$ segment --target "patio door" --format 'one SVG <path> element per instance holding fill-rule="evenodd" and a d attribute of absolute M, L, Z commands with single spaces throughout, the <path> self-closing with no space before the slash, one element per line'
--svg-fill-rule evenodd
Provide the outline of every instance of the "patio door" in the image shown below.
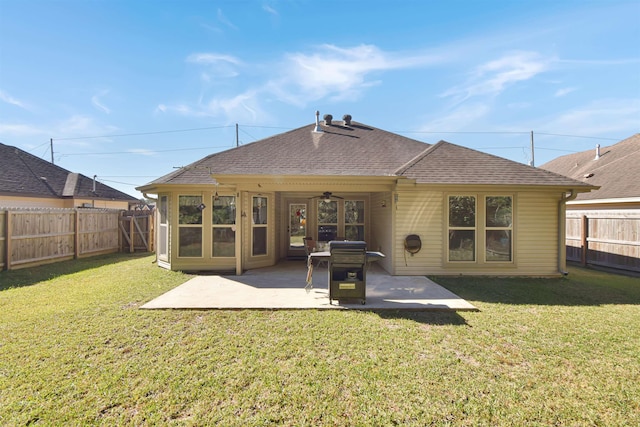
<path fill-rule="evenodd" d="M 306 256 L 304 237 L 308 236 L 307 225 L 307 221 L 308 207 L 306 202 L 291 201 L 289 202 L 288 217 L 288 241 L 287 256 L 292 257 Z"/>

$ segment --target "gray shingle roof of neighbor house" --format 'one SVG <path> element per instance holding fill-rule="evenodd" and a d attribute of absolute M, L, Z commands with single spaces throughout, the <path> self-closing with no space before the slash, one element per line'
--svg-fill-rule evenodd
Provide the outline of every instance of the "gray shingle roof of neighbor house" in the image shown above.
<path fill-rule="evenodd" d="M 590 185 L 562 176 L 442 141 L 432 145 L 356 122 L 346 125 L 341 121 L 329 124 L 321 123 L 321 132 L 315 132 L 315 124 L 305 126 L 242 146 L 208 156 L 189 165 L 155 180 L 139 188 L 150 188 L 162 184 L 216 184 L 209 174 L 217 175 L 326 176 L 403 176 L 414 179 L 419 183 L 502 184 L 552 185 L 590 188 Z"/>
<path fill-rule="evenodd" d="M 136 198 L 99 182 L 95 183 L 95 194 L 93 190 L 93 179 L 77 173 L 73 173 L 67 170 L 17 148 L 0 143 L 0 194 L 30 197 L 69 198 L 73 197 L 128 201 L 133 202 L 137 200 Z"/>
<path fill-rule="evenodd" d="M 589 184 L 600 186 L 600 190 L 590 193 L 580 194 L 575 200 L 589 200 L 627 198 L 640 198 L 640 134 L 636 134 L 613 145 L 599 148 L 600 155 L 597 157 L 597 149 L 589 150 L 578 153 L 562 156 L 546 163 L 540 167 L 547 170 L 562 174 Z"/>

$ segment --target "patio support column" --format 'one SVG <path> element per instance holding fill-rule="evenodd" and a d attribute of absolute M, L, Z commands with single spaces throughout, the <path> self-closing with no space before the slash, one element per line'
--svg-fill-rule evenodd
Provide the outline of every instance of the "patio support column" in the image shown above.
<path fill-rule="evenodd" d="M 245 210 L 244 206 L 243 199 L 239 191 L 236 198 L 236 216 L 235 251 L 236 271 L 236 275 L 242 275 L 242 258 L 243 254 L 242 252 L 243 230 L 243 215 L 245 215 Z"/>

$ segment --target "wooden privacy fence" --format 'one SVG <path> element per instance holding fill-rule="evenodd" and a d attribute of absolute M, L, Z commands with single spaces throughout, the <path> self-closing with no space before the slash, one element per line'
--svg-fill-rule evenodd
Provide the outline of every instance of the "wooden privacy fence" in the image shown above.
<path fill-rule="evenodd" d="M 154 226 L 155 211 L 141 211 L 140 210 L 123 212 L 119 221 L 119 225 L 121 232 L 121 250 L 131 252 L 138 250 L 153 252 L 155 239 Z"/>
<path fill-rule="evenodd" d="M 566 224 L 566 240 L 567 260 L 580 262 L 583 266 L 594 265 L 640 272 L 640 214 L 627 214 L 603 213 L 583 214 L 568 213 Z"/>
<path fill-rule="evenodd" d="M 77 258 L 119 251 L 121 241 L 119 226 L 120 210 L 84 209 L 9 209 L 0 211 L 0 269 L 12 269 Z"/>

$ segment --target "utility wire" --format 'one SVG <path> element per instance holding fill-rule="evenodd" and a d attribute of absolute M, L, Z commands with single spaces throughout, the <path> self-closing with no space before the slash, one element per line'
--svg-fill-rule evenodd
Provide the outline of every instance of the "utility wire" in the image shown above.
<path fill-rule="evenodd" d="M 87 152 L 83 153 L 58 153 L 65 156 L 95 155 L 100 155 L 123 154 L 140 154 L 140 155 L 161 153 L 166 152 L 174 152 L 185 151 L 202 150 L 206 149 L 208 150 L 220 148 L 229 148 L 226 146 L 208 146 L 206 147 L 197 147 L 176 149 L 158 150 L 152 150 L 140 152 L 133 150 L 128 151 L 112 152 L 101 152 L 91 153 Z"/>
<path fill-rule="evenodd" d="M 555 134 L 551 133 L 535 132 L 535 135 L 558 136 L 561 137 L 582 138 L 589 139 L 603 140 L 616 141 L 621 141 L 622 139 L 609 138 L 601 137 L 581 136 L 577 135 L 571 135 Z"/>
<path fill-rule="evenodd" d="M 99 138 L 110 138 L 130 136 L 134 136 L 153 135 L 160 134 L 175 133 L 197 131 L 217 129 L 234 127 L 230 125 L 226 125 L 224 126 L 220 126 L 197 128 L 183 129 L 146 132 L 135 133 L 106 135 L 96 136 L 75 137 L 61 138 L 55 138 L 53 139 L 59 141 L 66 140 L 96 139 Z"/>
<path fill-rule="evenodd" d="M 55 138 L 56 141 L 64 141 L 88 139 L 109 138 L 165 134 L 198 131 L 228 128 L 234 127 L 236 125 L 225 125 L 221 126 L 216 126 L 197 128 L 179 129 L 159 131 L 118 134 L 94 136 L 77 137 Z M 531 131 L 426 131 L 404 130 L 394 130 L 393 132 L 400 134 L 484 134 L 507 135 L 528 135 Z M 601 137 L 535 132 L 536 135 L 590 139 L 612 141 L 620 141 L 621 139 Z M 212 149 L 229 148 L 226 146 L 215 146 L 211 147 L 201 147 L 161 150 L 155 150 L 146 152 L 152 154 L 166 152 L 173 152 Z M 58 153 L 66 156 L 97 155 L 126 154 L 143 154 L 133 151 L 119 151 L 115 152 L 89 153 Z M 245 134 L 255 140 L 259 140 L 242 128 L 278 129 L 290 130 L 294 128 L 286 127 L 248 125 L 238 128 Z M 536 148 L 544 150 L 561 151 L 574 153 L 579 151 L 546 148 L 538 146 Z M 504 149 L 521 148 L 523 147 L 487 147 L 478 149 Z M 32 151 L 50 143 L 48 142 L 40 145 L 31 150 Z"/>
<path fill-rule="evenodd" d="M 135 184 L 123 182 L 111 180 L 102 179 L 100 176 L 99 182 L 108 182 L 120 184 L 125 185 L 133 186 L 137 186 L 140 184 Z"/>

